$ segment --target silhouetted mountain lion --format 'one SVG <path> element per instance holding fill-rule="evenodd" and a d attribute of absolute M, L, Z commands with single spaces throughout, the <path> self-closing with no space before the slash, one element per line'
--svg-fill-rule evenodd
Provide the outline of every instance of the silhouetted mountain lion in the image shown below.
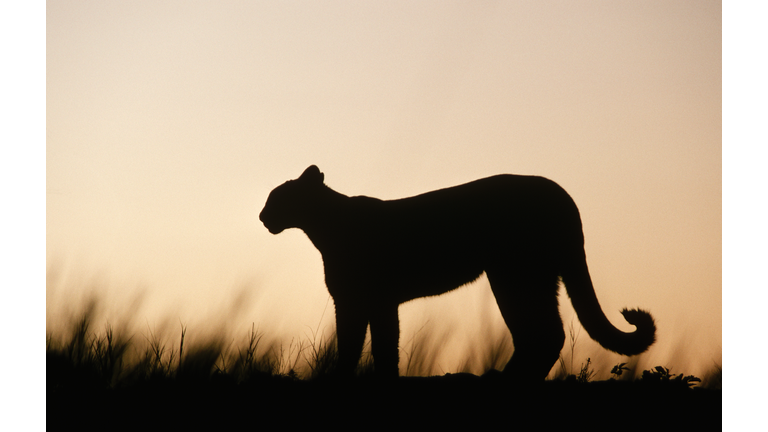
<path fill-rule="evenodd" d="M 650 314 L 641 310 L 622 310 L 625 319 L 637 327 L 633 333 L 624 333 L 610 324 L 598 303 L 587 267 L 581 221 L 576 205 L 568 194 L 553 181 L 535 176 L 500 175 L 408 198 L 386 201 L 364 196 L 347 197 L 324 185 L 324 176 L 316 166 L 309 166 L 298 179 L 286 182 L 271 192 L 259 219 L 274 235 L 288 228 L 301 228 L 323 256 L 326 284 L 335 303 L 340 373 L 352 373 L 359 361 L 367 327 L 370 322 L 375 372 L 387 376 L 398 376 L 398 305 L 416 298 L 441 294 L 474 281 L 485 271 L 504 319 L 511 332 L 515 350 L 504 370 L 504 374 L 523 379 L 544 379 L 558 359 L 565 337 L 557 301 L 558 281 L 562 279 L 580 321 L 590 336 L 607 349 L 626 355 L 642 354 L 655 340 L 655 324 Z"/>

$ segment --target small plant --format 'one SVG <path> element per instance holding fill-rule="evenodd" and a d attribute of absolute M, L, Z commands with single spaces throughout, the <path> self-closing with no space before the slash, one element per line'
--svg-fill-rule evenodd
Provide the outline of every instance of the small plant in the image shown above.
<path fill-rule="evenodd" d="M 105 334 L 99 337 L 95 336 L 92 339 L 90 351 L 92 356 L 101 375 L 109 385 L 113 385 L 116 378 L 119 375 L 124 355 L 128 347 L 128 343 L 115 338 L 111 325 L 105 324 Z"/>
<path fill-rule="evenodd" d="M 582 364 L 581 369 L 579 373 L 576 378 L 578 382 L 585 383 L 589 382 L 593 378 L 595 371 L 590 369 L 591 360 L 592 359 L 588 358 L 586 364 Z"/>
<path fill-rule="evenodd" d="M 181 369 L 183 351 L 185 334 L 186 334 L 186 326 L 184 326 L 181 322 L 181 335 L 180 339 L 179 356 L 178 365 Z"/>
<path fill-rule="evenodd" d="M 566 362 L 562 355 L 559 356 L 559 360 L 561 368 L 561 372 L 557 375 L 561 378 L 563 377 L 576 376 L 571 373 L 573 370 L 573 364 L 575 349 L 576 342 L 580 334 L 580 328 L 578 332 L 574 329 L 574 324 L 572 319 L 569 325 L 570 354 L 570 364 L 566 367 Z"/>
<path fill-rule="evenodd" d="M 310 378 L 315 378 L 332 373 L 337 365 L 338 360 L 337 339 L 335 335 L 327 339 L 322 338 L 318 332 L 313 332 L 312 337 L 309 343 L 307 350 L 310 354 L 304 354 L 305 359 L 310 369 Z"/>
<path fill-rule="evenodd" d="M 668 368 L 661 366 L 657 366 L 653 369 L 644 371 L 642 375 L 642 382 L 649 383 L 669 383 L 671 384 L 684 385 L 687 389 L 693 386 L 702 380 L 692 375 L 686 376 L 682 374 L 677 375 L 671 374 Z"/>
<path fill-rule="evenodd" d="M 252 326 L 248 336 L 247 346 L 242 349 L 238 348 L 238 353 L 234 368 L 237 375 L 239 375 L 240 380 L 247 379 L 257 368 L 256 355 L 256 351 L 263 336 L 263 334 L 255 329 L 255 323 L 252 323 Z"/>
<path fill-rule="evenodd" d="M 427 352 L 428 339 L 422 331 L 429 325 L 429 321 L 427 321 L 414 333 L 409 342 L 410 346 L 410 350 L 406 350 L 403 346 L 403 352 L 406 359 L 405 366 L 405 371 L 404 375 L 409 376 L 416 376 L 420 374 L 425 375 L 430 372 L 428 366 L 424 364 L 425 360 L 429 355 Z"/>
<path fill-rule="evenodd" d="M 625 365 L 628 363 L 621 363 L 614 366 L 611 371 L 611 374 L 614 375 L 614 379 L 617 379 L 622 375 L 623 371 L 627 370 L 625 371 L 631 370 Z"/>
<path fill-rule="evenodd" d="M 242 349 L 237 347 L 238 352 L 235 359 L 232 371 L 239 382 L 246 381 L 257 376 L 272 375 L 281 374 L 285 368 L 290 369 L 284 374 L 295 377 L 296 373 L 292 371 L 298 361 L 300 353 L 303 350 L 301 342 L 296 349 L 292 340 L 287 353 L 281 343 L 279 350 L 272 344 L 267 350 L 262 350 L 262 354 L 256 354 L 262 344 L 263 332 L 256 330 L 254 322 L 248 335 L 246 346 Z M 289 362 L 297 348 L 299 352 L 296 354 L 296 358 L 293 362 Z"/>
<path fill-rule="evenodd" d="M 320 324 L 331 299 L 329 295 L 326 305 L 326 310 L 324 310 L 316 329 L 309 329 L 312 334 L 311 338 L 308 337 L 308 345 L 306 348 L 309 354 L 304 353 L 305 349 L 301 349 L 298 353 L 303 355 L 305 361 L 309 368 L 309 378 L 311 379 L 330 374 L 334 371 L 338 362 L 338 356 L 337 339 L 336 334 L 325 340 L 320 332 Z"/>
<path fill-rule="evenodd" d="M 145 354 L 145 361 L 148 368 L 149 375 L 156 378 L 168 376 L 171 370 L 172 365 L 176 356 L 176 351 L 172 349 L 168 351 L 158 335 L 156 335 L 148 325 L 149 337 L 145 336 L 149 346 Z M 167 357 L 167 362 L 163 359 Z"/>
<path fill-rule="evenodd" d="M 298 379 L 298 374 L 297 370 L 299 361 L 302 357 L 302 352 L 305 350 L 303 340 L 297 343 L 292 338 L 287 350 L 281 342 L 279 350 L 279 355 L 277 355 L 276 365 L 273 370 L 275 374 L 282 374 L 291 378 Z"/>

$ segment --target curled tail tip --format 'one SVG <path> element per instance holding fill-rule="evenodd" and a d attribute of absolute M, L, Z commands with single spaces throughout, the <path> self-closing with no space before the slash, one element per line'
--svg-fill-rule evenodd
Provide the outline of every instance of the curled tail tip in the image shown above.
<path fill-rule="evenodd" d="M 635 326 L 637 330 L 632 334 L 636 335 L 637 341 L 643 348 L 638 352 L 636 354 L 643 352 L 655 342 L 656 325 L 654 320 L 650 313 L 641 309 L 629 309 L 625 308 L 621 312 L 627 322 Z"/>
<path fill-rule="evenodd" d="M 641 324 L 639 325 L 647 324 L 649 321 L 652 325 L 655 322 L 649 312 L 641 309 L 632 309 L 624 308 L 621 312 L 627 321 L 631 324 L 636 325 Z M 654 326 L 655 329 L 655 323 Z"/>

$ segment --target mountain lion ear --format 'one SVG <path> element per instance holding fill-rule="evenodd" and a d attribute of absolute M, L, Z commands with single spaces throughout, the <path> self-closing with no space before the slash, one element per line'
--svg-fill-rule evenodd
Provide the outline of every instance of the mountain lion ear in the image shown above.
<path fill-rule="evenodd" d="M 299 178 L 301 180 L 306 180 L 318 183 L 323 183 L 324 179 L 324 174 L 320 171 L 318 167 L 314 165 L 312 165 L 305 170 Z"/>

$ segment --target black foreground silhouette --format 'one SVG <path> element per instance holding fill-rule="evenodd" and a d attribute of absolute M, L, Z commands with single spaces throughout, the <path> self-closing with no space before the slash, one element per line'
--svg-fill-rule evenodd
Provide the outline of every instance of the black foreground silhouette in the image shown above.
<path fill-rule="evenodd" d="M 242 382 L 229 379 L 227 375 L 205 374 L 195 377 L 166 377 L 110 387 L 75 374 L 52 370 L 49 358 L 46 409 L 48 430 L 183 430 L 226 430 L 230 428 L 296 430 L 331 426 L 368 430 L 387 428 L 444 428 L 495 427 L 512 425 L 547 430 L 585 426 L 594 431 L 609 430 L 641 430 L 652 428 L 666 430 L 718 430 L 722 423 L 722 391 L 689 387 L 678 382 L 653 380 L 581 382 L 574 380 L 523 383 L 507 380 L 503 374 L 479 376 L 468 374 L 452 374 L 436 377 L 401 377 L 390 381 L 363 377 L 346 380 L 330 379 L 301 380 L 279 375 L 258 377 Z"/>
<path fill-rule="evenodd" d="M 639 309 L 622 311 L 626 320 L 637 327 L 633 333 L 621 332 L 609 322 L 598 303 L 587 267 L 580 214 L 571 197 L 557 184 L 545 178 L 532 176 L 499 175 L 409 198 L 388 201 L 362 196 L 348 197 L 324 185 L 324 176 L 316 166 L 309 166 L 298 179 L 286 182 L 272 191 L 259 218 L 271 233 L 277 234 L 288 228 L 301 228 L 322 254 L 326 284 L 335 304 L 339 355 L 338 374 L 351 375 L 359 361 L 367 328 L 370 323 L 374 369 L 380 377 L 398 376 L 399 305 L 416 298 L 438 295 L 472 282 L 485 272 L 503 317 L 513 337 L 514 353 L 504 369 L 505 375 L 518 381 L 543 380 L 557 361 L 566 336 L 558 309 L 557 290 L 562 279 L 580 321 L 589 335 L 607 349 L 627 356 L 643 353 L 655 340 L 655 324 L 650 314 Z"/>

